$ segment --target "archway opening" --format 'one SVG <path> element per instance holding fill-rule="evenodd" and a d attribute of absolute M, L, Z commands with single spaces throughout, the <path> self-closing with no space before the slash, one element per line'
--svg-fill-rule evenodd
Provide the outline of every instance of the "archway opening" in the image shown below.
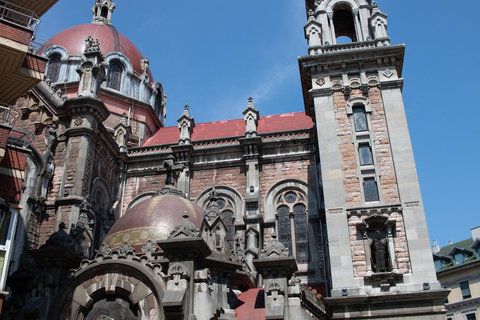
<path fill-rule="evenodd" d="M 354 18 L 352 13 L 349 7 L 343 6 L 339 6 L 334 12 L 334 16 L 333 18 L 335 30 L 335 36 L 337 39 L 337 43 L 343 43 L 354 42 L 358 41 L 357 39 Z"/>

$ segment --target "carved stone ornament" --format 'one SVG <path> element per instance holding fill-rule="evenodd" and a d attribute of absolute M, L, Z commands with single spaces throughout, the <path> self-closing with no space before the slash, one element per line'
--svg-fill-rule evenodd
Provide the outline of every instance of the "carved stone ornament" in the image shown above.
<path fill-rule="evenodd" d="M 383 74 L 384 76 L 388 78 L 392 77 L 394 73 L 389 69 L 388 69 L 384 71 Z"/>
<path fill-rule="evenodd" d="M 103 255 L 107 256 L 111 255 L 112 251 L 110 247 L 105 244 L 101 244 L 103 245 L 101 246 L 98 253 Z"/>
<path fill-rule="evenodd" d="M 152 241 L 149 239 L 142 247 L 141 249 L 143 253 L 147 254 L 150 253 L 150 254 L 156 252 L 158 249 L 157 245 Z"/>
<path fill-rule="evenodd" d="M 82 124 L 84 120 L 83 118 L 79 117 L 75 119 L 74 122 L 75 125 L 78 126 L 82 125 Z"/>
<path fill-rule="evenodd" d="M 316 84 L 320 86 L 323 86 L 325 83 L 326 82 L 324 78 L 323 77 L 319 77 L 316 81 Z"/>
<path fill-rule="evenodd" d="M 126 242 L 119 247 L 119 251 L 124 254 L 128 252 L 134 252 L 135 250 L 134 251 L 134 246 Z"/>

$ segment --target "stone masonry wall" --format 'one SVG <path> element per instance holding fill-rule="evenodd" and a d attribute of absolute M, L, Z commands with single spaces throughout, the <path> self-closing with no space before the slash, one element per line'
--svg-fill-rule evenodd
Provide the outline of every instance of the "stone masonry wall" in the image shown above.
<path fill-rule="evenodd" d="M 367 270 L 367 265 L 364 241 L 362 235 L 361 231 L 358 230 L 357 225 L 365 220 L 369 216 L 365 215 L 359 216 L 357 215 L 353 215 L 349 217 L 348 221 L 350 233 L 350 240 L 352 251 L 352 258 L 354 270 L 354 277 L 365 277 Z M 404 224 L 403 215 L 398 212 L 393 212 L 389 214 L 385 213 L 379 214 L 379 216 L 383 216 L 396 221 L 395 228 L 392 232 L 395 250 L 395 255 L 399 272 L 403 274 L 410 272 L 410 262 Z"/>
<path fill-rule="evenodd" d="M 370 116 L 370 131 L 375 139 L 373 147 L 374 151 L 376 168 L 380 176 L 380 186 L 381 196 L 385 204 L 400 203 L 390 144 L 381 94 L 379 88 L 370 88 L 367 98 L 370 100 L 372 107 L 372 112 Z M 336 118 L 338 125 L 337 134 L 339 138 L 339 149 L 342 156 L 342 168 L 344 176 L 344 185 L 346 197 L 346 203 L 347 207 L 356 207 L 362 205 L 361 188 L 360 182 L 357 173 L 358 167 L 355 146 L 352 142 L 352 136 L 353 132 L 351 119 L 347 114 L 346 108 L 347 98 L 343 92 L 336 91 L 333 95 L 333 100 L 336 107 Z M 351 92 L 350 97 L 357 97 L 362 96 L 361 90 L 356 89 Z"/>

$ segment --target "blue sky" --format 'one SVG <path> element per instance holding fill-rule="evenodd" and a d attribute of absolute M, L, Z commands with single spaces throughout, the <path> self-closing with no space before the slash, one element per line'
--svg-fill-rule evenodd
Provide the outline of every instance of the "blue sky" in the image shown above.
<path fill-rule="evenodd" d="M 307 54 L 307 46 L 303 33 L 306 17 L 303 0 L 186 1 L 148 0 L 117 0 L 112 21 L 117 29 L 135 43 L 144 56 L 148 56 L 154 79 L 161 82 L 168 96 L 166 125 L 175 125 L 186 103 L 191 106 L 191 113 L 197 123 L 241 117 L 249 96 L 254 97 L 255 106 L 265 115 L 304 110 L 298 68 L 297 57 Z M 388 31 L 392 44 L 407 43 L 403 75 L 405 79 L 404 99 L 431 239 L 438 239 L 440 246 L 447 245 L 449 238 L 456 242 L 470 237 L 470 228 L 480 225 L 480 210 L 476 200 L 480 196 L 479 141 L 480 105 L 476 96 L 480 86 L 480 40 L 477 14 L 480 10 L 480 0 L 437 1 L 391 0 L 377 0 L 382 11 L 388 15 Z M 67 27 L 91 22 L 93 0 L 61 0 L 43 17 L 38 36 L 47 39 Z"/>

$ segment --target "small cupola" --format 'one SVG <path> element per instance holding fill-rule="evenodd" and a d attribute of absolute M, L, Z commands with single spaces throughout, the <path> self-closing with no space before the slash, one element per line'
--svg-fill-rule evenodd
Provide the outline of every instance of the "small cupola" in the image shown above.
<path fill-rule="evenodd" d="M 93 17 L 92 23 L 94 24 L 103 25 L 111 25 L 111 17 L 113 12 L 115 8 L 115 5 L 114 1 L 110 0 L 96 0 L 96 1 L 92 9 Z"/>

